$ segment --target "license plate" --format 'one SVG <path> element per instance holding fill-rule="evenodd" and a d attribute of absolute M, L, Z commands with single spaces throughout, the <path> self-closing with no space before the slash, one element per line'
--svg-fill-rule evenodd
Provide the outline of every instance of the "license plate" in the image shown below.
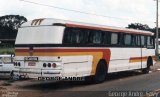
<path fill-rule="evenodd" d="M 36 62 L 28 62 L 28 66 L 35 66 L 36 64 Z"/>
<path fill-rule="evenodd" d="M 24 57 L 24 61 L 38 61 L 38 57 Z"/>

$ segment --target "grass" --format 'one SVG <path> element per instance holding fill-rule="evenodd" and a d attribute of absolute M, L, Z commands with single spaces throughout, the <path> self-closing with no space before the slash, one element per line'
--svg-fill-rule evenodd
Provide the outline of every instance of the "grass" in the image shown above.
<path fill-rule="evenodd" d="M 0 48 L 0 54 L 14 54 L 15 49 L 13 48 Z"/>

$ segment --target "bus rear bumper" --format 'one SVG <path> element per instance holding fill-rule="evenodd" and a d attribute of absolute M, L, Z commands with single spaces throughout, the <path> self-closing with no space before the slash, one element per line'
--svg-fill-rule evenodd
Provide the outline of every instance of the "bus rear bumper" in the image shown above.
<path fill-rule="evenodd" d="M 43 69 L 35 69 L 25 68 L 21 68 L 13 71 L 13 76 L 16 76 L 22 78 L 37 79 L 37 80 L 45 78 L 57 77 L 61 77 L 62 75 L 61 74 L 61 70 L 57 70 Z"/>

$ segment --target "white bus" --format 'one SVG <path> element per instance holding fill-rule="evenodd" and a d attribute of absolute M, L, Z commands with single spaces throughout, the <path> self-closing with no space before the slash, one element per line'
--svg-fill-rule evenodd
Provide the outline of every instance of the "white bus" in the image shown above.
<path fill-rule="evenodd" d="M 25 23 L 19 28 L 15 44 L 15 63 L 16 69 L 14 72 L 14 74 L 19 76 L 31 78 L 46 77 L 83 77 L 92 76 L 94 81 L 97 83 L 102 82 L 105 80 L 107 73 L 111 73 L 116 72 L 134 70 L 142 70 L 142 72 L 147 73 L 149 72 L 149 68 L 154 64 L 155 60 L 155 48 L 154 35 L 152 32 L 122 28 L 91 24 L 81 23 L 55 19 L 36 19 Z"/>

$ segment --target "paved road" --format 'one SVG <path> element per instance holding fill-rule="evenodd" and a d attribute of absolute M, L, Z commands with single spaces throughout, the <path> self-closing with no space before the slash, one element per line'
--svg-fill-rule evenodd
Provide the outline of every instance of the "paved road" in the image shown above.
<path fill-rule="evenodd" d="M 151 94 L 149 95 L 155 95 L 150 97 L 160 97 L 160 93 L 153 92 L 160 89 L 160 72 L 155 72 L 148 74 L 142 74 L 138 72 L 124 72 L 122 73 L 114 74 L 110 74 L 108 78 L 104 83 L 98 84 L 91 84 L 80 82 L 58 82 L 50 83 L 52 82 L 42 83 L 43 82 L 36 83 L 32 81 L 19 81 L 12 83 L 12 86 L 7 86 L 4 88 L 11 89 L 12 89 L 16 91 L 20 91 L 18 97 L 138 97 L 143 95 L 146 94 L 146 91 L 154 91 L 149 93 Z"/>
<path fill-rule="evenodd" d="M 106 91 L 110 90 L 115 91 L 151 91 L 155 90 L 160 89 L 160 72 L 156 72 L 156 73 L 147 74 L 143 75 L 139 75 L 125 78 L 119 79 L 116 80 L 116 79 L 112 81 L 111 79 L 111 81 L 107 81 L 104 83 L 98 85 L 94 85 L 83 87 L 68 89 L 69 90 L 85 91 L 89 90 L 90 91 Z"/>

